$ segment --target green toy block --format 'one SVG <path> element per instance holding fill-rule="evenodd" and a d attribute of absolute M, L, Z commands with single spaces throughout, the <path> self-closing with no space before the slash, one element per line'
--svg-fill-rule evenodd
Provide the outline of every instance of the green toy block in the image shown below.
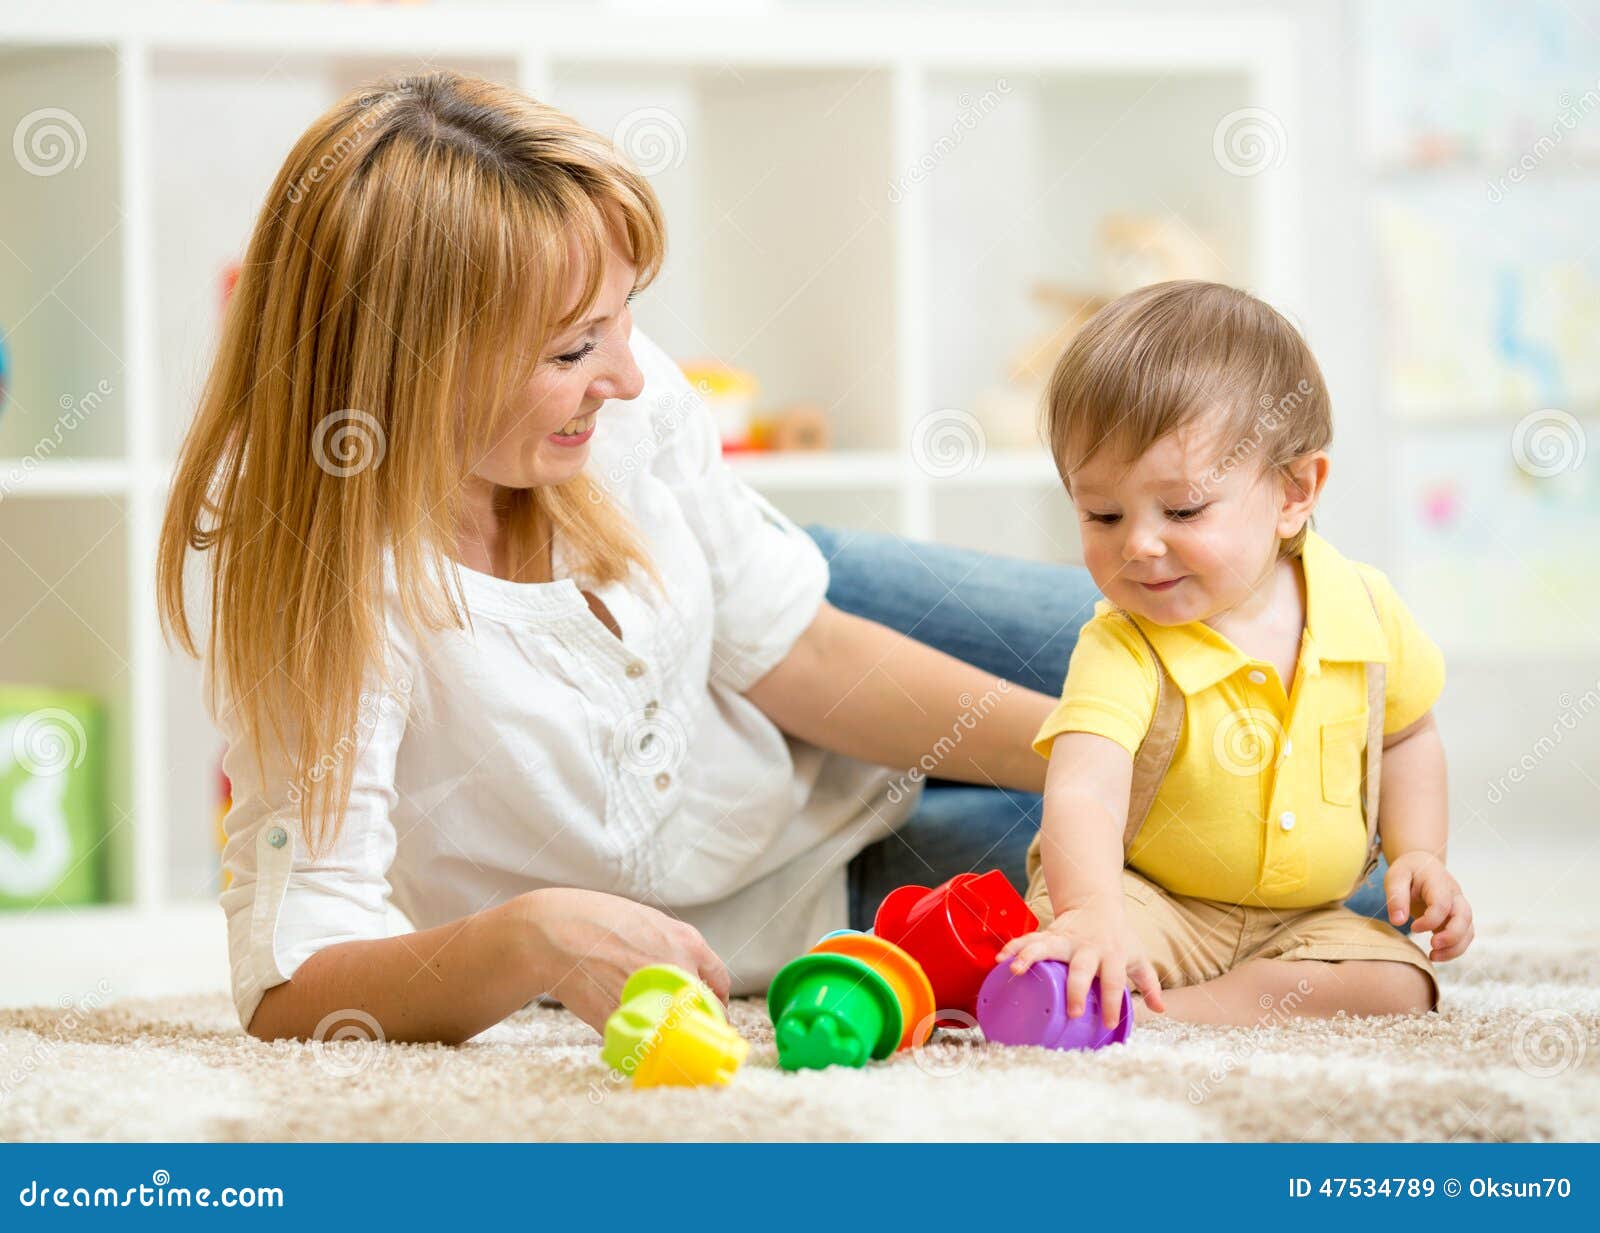
<path fill-rule="evenodd" d="M 104 780 L 106 727 L 100 702 L 87 694 L 38 687 L 0 685 L 0 910 L 39 906 L 95 904 L 106 900 L 102 841 L 106 832 Z"/>

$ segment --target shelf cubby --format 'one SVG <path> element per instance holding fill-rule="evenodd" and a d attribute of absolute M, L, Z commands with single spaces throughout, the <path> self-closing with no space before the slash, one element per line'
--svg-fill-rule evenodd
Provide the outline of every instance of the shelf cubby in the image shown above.
<path fill-rule="evenodd" d="M 123 333 L 123 223 L 116 51 L 105 47 L 45 46 L 0 49 L 0 112 L 12 142 L 0 164 L 0 337 L 11 361 L 8 394 L 0 410 L 0 459 L 31 459 L 29 466 L 63 460 L 114 459 L 123 455 L 129 396 Z"/>

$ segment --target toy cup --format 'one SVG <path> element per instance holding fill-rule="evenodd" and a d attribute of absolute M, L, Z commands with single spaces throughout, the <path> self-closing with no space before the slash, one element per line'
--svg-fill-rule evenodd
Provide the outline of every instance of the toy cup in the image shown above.
<path fill-rule="evenodd" d="M 998 1044 L 1035 1045 L 1058 1049 L 1097 1049 L 1127 1040 L 1133 1028 L 1132 996 L 1123 988 L 1121 1014 L 1116 1028 L 1104 1027 L 1100 984 L 1098 978 L 1090 985 L 1082 1015 L 1068 1017 L 1066 995 L 1068 964 L 1042 959 L 1021 975 L 1013 974 L 1008 963 L 996 966 L 984 981 L 977 999 L 977 1019 L 986 1039 Z"/>
<path fill-rule="evenodd" d="M 1011 939 L 1038 928 L 1036 917 L 1001 871 L 994 869 L 982 875 L 963 873 L 935 888 L 904 886 L 890 893 L 878 909 L 874 934 L 901 947 L 919 963 L 930 981 L 940 1010 L 974 1014 L 979 988 L 994 968 L 999 950 Z M 971 1023 L 946 1017 L 939 1022 L 968 1027 Z"/>
<path fill-rule="evenodd" d="M 786 1070 L 821 1069 L 831 1065 L 863 1066 L 869 1059 L 882 1059 L 896 1051 L 904 1031 L 900 1004 L 888 981 L 865 962 L 846 955 L 814 952 L 796 957 L 777 973 L 768 989 L 768 1010 L 774 1024 L 780 1066 Z"/>
<path fill-rule="evenodd" d="M 722 1085 L 730 1082 L 750 1047 L 727 1022 L 721 1002 L 692 974 L 670 965 L 652 965 L 637 970 L 624 986 L 619 1007 L 606 1022 L 601 1058 L 619 1072 L 631 1075 L 634 1087 Z"/>
<path fill-rule="evenodd" d="M 892 989 L 900 1006 L 903 1028 L 898 1047 L 904 1049 L 922 1044 L 932 1033 L 936 1008 L 932 986 L 919 964 L 902 948 L 882 938 L 852 930 L 838 930 L 824 936 L 812 949 L 812 953 L 840 954 L 862 961 L 884 978 Z"/>

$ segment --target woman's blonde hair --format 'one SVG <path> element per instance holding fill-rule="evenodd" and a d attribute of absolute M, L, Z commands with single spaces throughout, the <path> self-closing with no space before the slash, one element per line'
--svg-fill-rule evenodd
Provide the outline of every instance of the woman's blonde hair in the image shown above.
<path fill-rule="evenodd" d="M 1147 286 L 1122 296 L 1096 313 L 1073 339 L 1055 365 L 1045 404 L 1045 435 L 1063 481 L 1103 448 L 1130 464 L 1160 439 L 1214 410 L 1222 413 L 1223 454 L 1212 463 L 1211 474 L 1231 470 L 1254 458 L 1263 469 L 1284 471 L 1291 460 L 1328 446 L 1332 437 L 1331 407 L 1321 370 L 1299 331 L 1270 305 L 1238 289 L 1211 282 L 1172 281 Z M 1296 535 L 1279 543 L 1280 557 L 1300 554 L 1310 520 Z"/>
<path fill-rule="evenodd" d="M 403 617 L 416 631 L 464 625 L 467 614 L 453 568 L 463 480 L 509 420 L 548 340 L 588 312 L 599 292 L 607 250 L 617 246 L 632 259 L 641 288 L 658 272 L 664 249 L 663 218 L 650 186 L 603 139 L 563 113 L 508 88 L 448 71 L 385 79 L 346 96 L 307 129 L 280 170 L 254 228 L 196 416 L 179 456 L 158 550 L 158 595 L 163 626 L 190 655 L 199 654 L 183 596 L 187 550 L 209 551 L 209 655 L 254 745 L 259 768 L 266 740 L 292 758 L 302 833 L 314 853 L 336 838 L 350 791 L 351 758 L 329 755 L 353 744 L 364 676 L 385 666 L 384 555 L 391 551 Z M 516 578 L 528 581 L 551 528 L 559 529 L 575 570 L 599 583 L 651 567 L 633 528 L 586 473 L 567 483 L 508 494 L 507 537 Z"/>

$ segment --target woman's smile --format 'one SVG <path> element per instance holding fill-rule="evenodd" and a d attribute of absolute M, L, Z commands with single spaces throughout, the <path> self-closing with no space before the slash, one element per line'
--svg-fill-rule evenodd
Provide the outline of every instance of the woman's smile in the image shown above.
<path fill-rule="evenodd" d="M 553 443 L 565 447 L 572 447 L 581 445 L 587 442 L 593 434 L 597 412 L 592 411 L 584 415 L 574 418 L 556 432 L 549 434 L 547 439 Z"/>

